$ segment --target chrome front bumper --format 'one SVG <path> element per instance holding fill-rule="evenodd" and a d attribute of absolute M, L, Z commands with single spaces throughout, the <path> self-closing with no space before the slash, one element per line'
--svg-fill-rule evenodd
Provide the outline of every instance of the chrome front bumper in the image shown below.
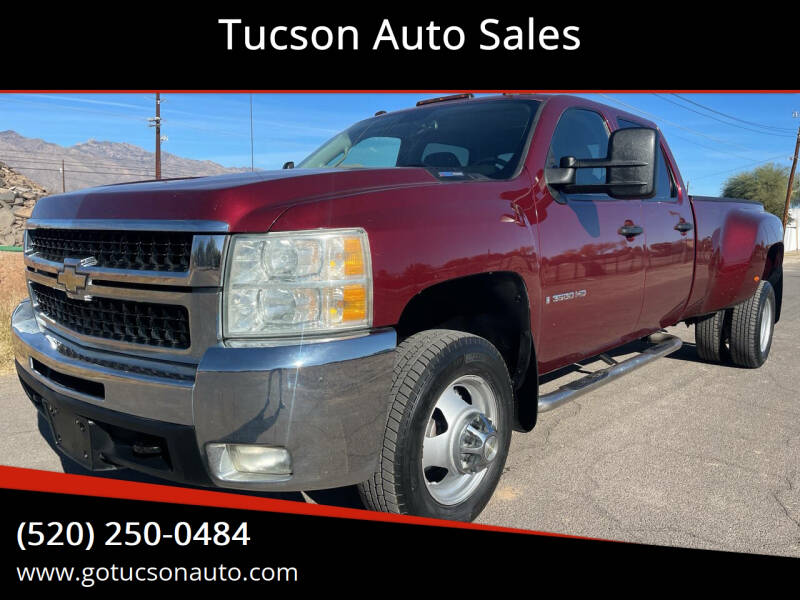
<path fill-rule="evenodd" d="M 70 404 L 70 410 L 91 420 L 105 420 L 134 432 L 157 424 L 183 432 L 168 444 L 175 463 L 202 462 L 209 477 L 205 478 L 174 471 L 153 473 L 165 478 L 195 484 L 245 489 L 294 491 L 338 487 L 363 481 L 373 473 L 380 453 L 388 409 L 396 336 L 393 329 L 376 330 L 357 337 L 279 346 L 211 346 L 197 364 L 173 363 L 89 348 L 62 337 L 38 322 L 29 301 L 22 302 L 11 316 L 15 358 L 27 393 L 36 397 L 54 396 Z M 261 444 L 286 448 L 292 455 L 292 476 L 284 481 L 222 481 L 209 469 L 205 448 L 208 443 Z M 103 397 L 98 396 L 91 385 L 81 386 L 82 381 L 102 384 Z M 137 469 L 136 461 L 116 464 Z M 188 430 L 195 432 L 190 444 L 184 434 Z"/>

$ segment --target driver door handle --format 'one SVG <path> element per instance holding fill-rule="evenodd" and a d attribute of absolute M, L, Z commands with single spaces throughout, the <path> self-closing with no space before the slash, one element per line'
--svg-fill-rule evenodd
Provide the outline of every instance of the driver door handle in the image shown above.
<path fill-rule="evenodd" d="M 618 232 L 621 235 L 630 238 L 637 236 L 643 233 L 643 228 L 639 226 L 635 225 L 626 225 L 621 226 Z"/>
<path fill-rule="evenodd" d="M 693 229 L 693 224 L 688 222 L 681 222 L 676 225 L 675 225 L 674 229 L 680 232 L 684 233 L 689 231 Z"/>

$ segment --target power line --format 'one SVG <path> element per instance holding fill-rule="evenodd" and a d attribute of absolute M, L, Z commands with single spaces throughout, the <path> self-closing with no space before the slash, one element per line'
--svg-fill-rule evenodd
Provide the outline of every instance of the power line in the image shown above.
<path fill-rule="evenodd" d="M 132 120 L 142 121 L 147 120 L 145 116 L 138 117 L 117 112 L 107 111 L 71 106 L 60 104 L 56 107 L 51 103 L 31 101 L 18 98 L 0 97 L 0 102 L 19 103 L 37 106 L 50 109 L 57 108 L 59 109 L 100 114 Z"/>
<path fill-rule="evenodd" d="M 125 161 L 116 161 L 108 159 L 98 159 L 92 155 L 84 155 L 74 156 L 69 152 L 65 152 L 58 154 L 52 154 L 45 152 L 35 152 L 22 150 L 6 149 L 0 147 L 0 153 L 8 155 L 15 155 L 28 156 L 42 160 L 51 158 L 61 160 L 63 156 L 67 162 L 77 162 L 83 159 L 90 160 L 94 164 L 104 164 L 114 166 L 126 166 L 133 163 L 150 164 L 152 160 L 150 157 L 144 158 L 132 158 Z"/>
<path fill-rule="evenodd" d="M 735 171 L 741 170 L 749 166 L 753 166 L 775 161 L 787 157 L 784 155 L 779 155 L 774 157 L 763 160 L 750 165 L 745 165 L 726 170 L 705 175 L 698 177 L 693 178 L 692 181 L 708 178 L 724 174 Z"/>
<path fill-rule="evenodd" d="M 768 135 L 778 137 L 792 137 L 785 134 L 763 131 L 728 122 L 713 116 L 701 112 L 667 98 L 655 92 L 653 95 L 665 101 L 675 105 L 683 109 L 699 115 L 705 118 L 711 119 L 729 126 L 763 135 Z"/>
<path fill-rule="evenodd" d="M 107 163 L 94 161 L 88 156 L 86 162 L 71 161 L 57 157 L 49 158 L 29 158 L 26 156 L 19 156 L 9 155 L 4 158 L 0 158 L 0 160 L 21 162 L 25 162 L 45 164 L 59 164 L 63 161 L 67 166 L 80 167 L 103 167 L 123 169 L 133 169 L 148 168 L 150 161 L 145 164 L 144 161 L 136 164 L 127 165 L 120 163 Z"/>
<path fill-rule="evenodd" d="M 47 168 L 52 165 L 59 165 L 63 168 L 73 167 L 69 170 L 74 174 L 99 173 L 95 168 L 103 168 L 102 163 L 72 163 L 60 160 L 50 160 L 0 156 L 0 160 L 13 168 L 23 170 L 56 170 Z M 147 166 L 141 165 L 136 168 L 112 166 L 107 169 L 118 169 L 114 171 L 102 171 L 106 174 L 116 174 L 122 176 L 131 175 L 135 176 L 142 175 L 154 178 L 154 173 L 148 170 Z M 187 177 L 199 177 L 211 175 L 229 173 L 225 171 L 218 173 L 209 173 L 205 171 L 189 171 L 175 170 L 167 164 L 166 168 L 162 169 L 163 173 L 168 173 L 172 176 Z M 32 165 L 45 165 L 44 167 L 30 166 Z"/>
<path fill-rule="evenodd" d="M 724 154 L 752 162 L 757 162 L 757 159 L 752 159 L 747 156 L 716 147 L 709 146 L 688 138 L 672 133 L 669 139 L 678 138 L 688 143 L 705 149 Z"/>
<path fill-rule="evenodd" d="M 0 97 L 0 102 L 6 102 L 27 104 L 47 109 L 60 109 L 99 114 L 130 120 L 140 121 L 147 121 L 148 117 L 128 115 L 118 112 L 107 111 L 82 107 L 78 107 L 61 104 L 56 105 L 46 102 L 38 102 L 16 98 Z M 238 137 L 242 137 L 247 134 L 211 127 L 205 127 L 197 125 L 192 125 L 180 120 L 170 120 L 170 125 L 174 127 L 179 127 L 229 136 Z M 207 116 L 197 115 L 202 118 L 208 118 Z M 184 113 L 191 117 L 191 113 Z"/>
<path fill-rule="evenodd" d="M 50 155 L 31 152 L 4 150 L 0 147 L 0 160 L 6 161 L 29 162 L 44 164 L 60 164 L 62 159 L 67 166 L 86 167 L 105 167 L 115 169 L 140 169 L 149 169 L 153 158 L 131 159 L 129 163 L 106 161 L 96 161 L 93 156 L 87 156 L 85 161 L 63 159 L 59 155 Z M 163 165 L 165 169 L 170 168 L 173 161 L 182 158 L 168 153 L 162 153 L 164 157 Z M 226 170 L 228 167 L 215 163 L 221 169 Z M 198 160 L 200 159 L 183 159 L 187 160 Z M 200 160 L 200 162 L 208 162 Z"/>
<path fill-rule="evenodd" d="M 101 171 L 75 171 L 76 174 L 98 174 L 124 176 L 130 175 L 137 176 L 145 176 L 152 177 L 152 174 L 148 173 L 125 173 Z M 9 165 L 9 167 L 13 169 L 57 172 L 61 172 L 61 169 L 57 168 L 34 167 L 30 167 L 15 165 Z"/>
<path fill-rule="evenodd" d="M 108 171 L 84 170 L 73 170 L 69 172 L 75 175 L 94 174 L 98 174 L 115 175 L 120 177 L 133 176 L 142 176 L 154 178 L 154 173 L 150 172 L 130 172 Z M 44 171 L 61 172 L 62 168 L 40 167 L 34 167 L 16 164 L 12 165 L 8 164 L 9 168 L 22 171 L 34 170 L 39 171 Z M 183 172 L 174 172 L 165 170 L 161 173 L 173 177 L 189 177 L 193 178 L 198 177 L 213 176 L 216 174 L 206 174 Z"/>
<path fill-rule="evenodd" d="M 91 170 L 95 168 L 106 168 L 121 171 L 119 172 L 145 170 L 148 168 L 143 165 L 135 167 L 120 167 L 113 165 L 104 165 L 100 163 L 89 162 L 85 163 L 70 163 L 72 162 L 57 159 L 53 160 L 44 160 L 21 157 L 4 157 L 0 156 L 1 161 L 8 163 L 39 165 L 63 165 L 70 168 L 76 172 L 85 169 Z"/>
<path fill-rule="evenodd" d="M 726 141 L 692 129 L 666 119 L 643 110 L 639 108 L 621 101 L 611 96 L 604 94 L 598 94 L 601 96 L 641 114 L 670 125 L 689 132 L 696 135 L 709 139 L 717 143 L 720 143 L 736 147 L 748 151 L 757 151 L 733 142 Z"/>
<path fill-rule="evenodd" d="M 752 159 L 747 156 L 721 148 L 710 146 L 674 133 L 669 136 L 672 138 L 680 139 L 687 143 L 715 152 L 725 154 L 748 161 L 752 163 L 757 163 L 759 159 Z"/>
<path fill-rule="evenodd" d="M 0 158 L 4 163 L 8 164 L 10 168 L 25 170 L 60 171 L 71 164 L 63 161 L 58 161 L 27 159 L 14 159 Z M 153 177 L 153 172 L 144 172 L 128 169 L 113 171 L 102 171 L 103 174 L 111 174 L 123 176 L 130 175 L 142 175 Z M 71 172 L 75 174 L 96 173 L 101 173 L 101 171 L 93 170 L 92 167 L 98 167 L 102 168 L 102 166 L 94 164 L 90 165 L 78 164 L 77 167 L 72 167 Z M 184 171 L 174 171 L 170 169 L 165 169 L 164 171 L 176 176 L 198 177 L 205 176 L 201 173 Z M 60 169 L 45 167 L 30 166 L 33 165 L 61 165 Z"/>
<path fill-rule="evenodd" d="M 793 132 L 793 129 L 767 125 L 745 120 L 722 112 L 711 108 L 688 98 L 681 96 L 678 94 L 673 93 L 672 95 L 692 104 L 714 113 L 736 121 L 751 125 L 776 130 L 776 131 Z"/>

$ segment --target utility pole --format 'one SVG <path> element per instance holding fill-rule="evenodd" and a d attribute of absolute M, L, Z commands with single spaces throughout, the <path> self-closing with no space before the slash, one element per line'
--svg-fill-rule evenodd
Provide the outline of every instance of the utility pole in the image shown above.
<path fill-rule="evenodd" d="M 161 121 L 160 112 L 160 93 L 156 92 L 156 114 L 154 118 L 148 118 L 149 126 L 155 127 L 155 180 L 161 180 L 161 142 L 162 140 L 160 130 Z"/>
<path fill-rule="evenodd" d="M 783 227 L 785 232 L 787 225 L 793 187 L 795 172 L 798 160 L 798 154 L 800 151 L 800 126 L 798 129 L 797 138 L 794 153 L 792 166 L 789 177 L 783 219 Z M 793 116 L 799 116 L 796 111 Z M 800 226 L 800 221 L 797 225 Z"/>
<path fill-rule="evenodd" d="M 160 126 L 161 122 L 160 111 L 160 93 L 156 92 L 156 106 L 155 129 L 156 140 L 155 161 L 155 176 L 157 180 L 161 180 L 161 139 Z"/>
<path fill-rule="evenodd" d="M 65 193 L 65 166 L 64 159 L 62 159 L 61 171 L 62 179 L 62 193 Z"/>

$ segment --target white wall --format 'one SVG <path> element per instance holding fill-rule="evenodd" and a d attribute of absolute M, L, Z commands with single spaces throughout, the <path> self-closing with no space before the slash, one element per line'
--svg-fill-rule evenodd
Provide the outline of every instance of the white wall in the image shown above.
<path fill-rule="evenodd" d="M 784 251 L 797 251 L 800 247 L 800 232 L 798 229 L 798 225 L 800 222 L 800 207 L 793 208 L 790 208 L 789 219 L 785 233 L 784 240 Z"/>

